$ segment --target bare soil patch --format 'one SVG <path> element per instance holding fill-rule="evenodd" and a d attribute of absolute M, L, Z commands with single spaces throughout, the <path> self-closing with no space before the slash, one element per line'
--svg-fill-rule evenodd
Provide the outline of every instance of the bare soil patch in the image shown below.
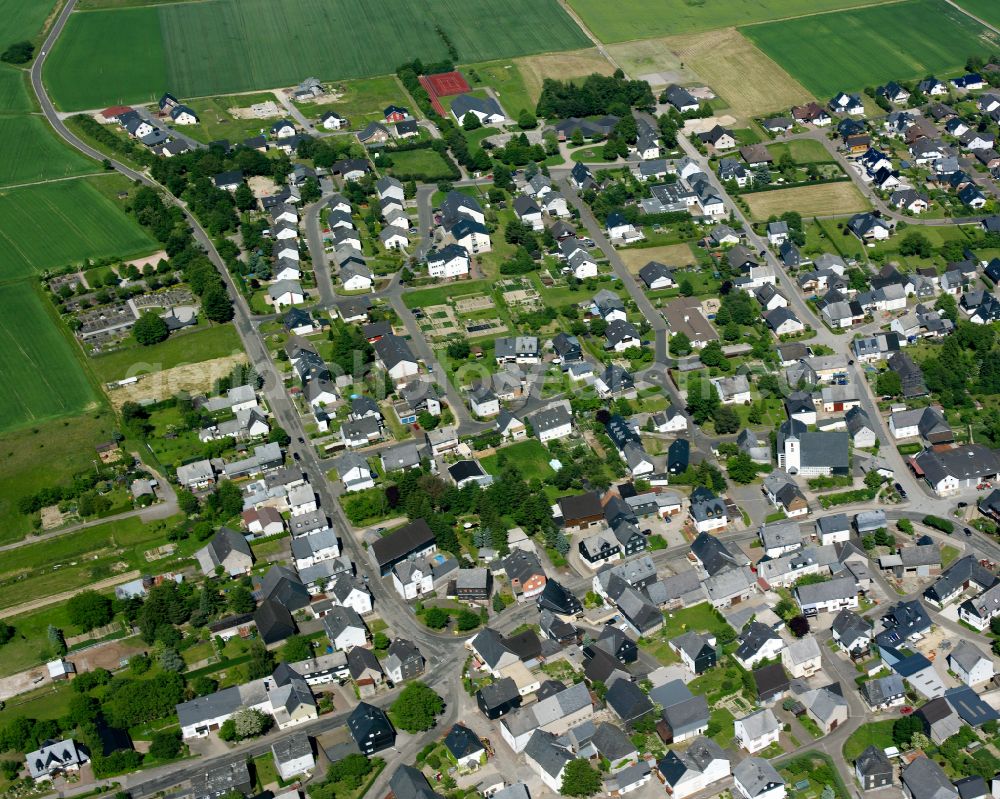
<path fill-rule="evenodd" d="M 234 366 L 246 361 L 246 355 L 238 354 L 209 360 L 194 364 L 183 365 L 142 377 L 138 382 L 117 388 L 108 394 L 112 403 L 118 410 L 127 402 L 140 402 L 144 400 L 158 400 L 175 395 L 179 392 L 201 392 L 210 390 L 215 382 L 230 373 Z"/>
<path fill-rule="evenodd" d="M 647 248 L 618 250 L 619 255 L 631 273 L 635 274 L 651 260 L 659 261 L 669 266 L 687 266 L 697 263 L 688 243 Z"/>

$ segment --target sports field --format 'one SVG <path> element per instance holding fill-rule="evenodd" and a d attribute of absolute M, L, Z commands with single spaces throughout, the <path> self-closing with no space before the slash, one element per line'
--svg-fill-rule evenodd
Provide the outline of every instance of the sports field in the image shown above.
<path fill-rule="evenodd" d="M 943 0 L 909 0 L 909 2 L 873 7 L 751 26 L 742 29 L 743 33 L 816 96 L 825 99 L 842 90 L 854 91 L 892 79 L 903 80 L 921 78 L 930 73 L 945 73 L 961 69 L 970 55 L 988 55 L 1000 45 L 1000 37 Z"/>
<path fill-rule="evenodd" d="M 109 199 L 96 189 L 92 181 L 114 180 L 110 175 L 40 185 L 0 192 L 0 282 L 27 277 L 45 270 L 89 258 L 109 256 L 133 256 L 152 251 L 157 246 L 151 237 Z"/>
<path fill-rule="evenodd" d="M 5 310 L 0 316 L 0 372 L 5 378 L 0 384 L 0 432 L 26 424 L 79 412 L 96 401 L 95 392 L 84 373 L 71 343 L 57 327 L 57 322 L 43 305 L 44 301 L 30 282 L 21 281 L 0 286 L 0 306 Z"/>
<path fill-rule="evenodd" d="M 0 186 L 12 185 L 99 172 L 100 165 L 64 144 L 62 140 L 53 135 L 47 124 L 40 116 L 28 115 L 0 116 L 0 140 L 3 144 L 4 157 L 0 161 Z"/>
<path fill-rule="evenodd" d="M 662 36 L 699 32 L 871 4 L 874 0 L 627 0 L 617 3 L 600 0 L 568 0 L 570 4 L 591 31 L 603 42 L 618 42 Z"/>
<path fill-rule="evenodd" d="M 850 181 L 792 188 L 787 189 L 746 194 L 742 197 L 749 205 L 752 217 L 757 220 L 766 220 L 772 215 L 779 215 L 785 211 L 794 210 L 806 217 L 836 215 L 845 215 L 870 209 L 870 205 Z"/>
<path fill-rule="evenodd" d="M 152 99 L 167 87 L 181 97 L 203 96 L 293 85 L 309 74 L 332 80 L 389 74 L 403 61 L 418 58 L 428 61 L 447 57 L 446 43 L 436 30 L 440 28 L 455 46 L 463 63 L 585 47 L 589 41 L 555 0 L 440 0 L 430 5 L 419 0 L 370 0 L 362 5 L 350 0 L 206 0 L 195 3 L 164 4 L 150 7 L 74 13 L 49 60 L 45 76 L 55 103 L 65 109 L 93 109 L 115 102 L 136 102 Z"/>
<path fill-rule="evenodd" d="M 685 66 L 689 67 L 724 99 L 737 116 L 744 117 L 780 110 L 810 101 L 812 97 L 808 91 L 736 29 L 727 28 L 721 30 L 668 38 L 663 41 Z"/>

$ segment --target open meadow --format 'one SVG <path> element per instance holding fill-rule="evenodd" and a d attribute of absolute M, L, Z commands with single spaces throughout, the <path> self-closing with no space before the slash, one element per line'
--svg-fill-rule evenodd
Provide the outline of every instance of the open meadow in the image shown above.
<path fill-rule="evenodd" d="M 324 79 L 344 79 L 388 74 L 403 62 L 417 57 L 429 62 L 447 56 L 447 45 L 439 30 L 453 43 L 463 63 L 585 47 L 589 41 L 555 0 L 501 0 L 444 0 L 430 5 L 413 0 L 373 0 L 362 5 L 345 0 L 207 0 L 200 2 L 75 13 L 47 63 L 46 79 L 56 104 L 65 109 L 93 109 L 112 103 L 151 100 L 167 86 L 178 96 L 201 96 L 293 85 L 311 74 Z M 114 49 L 101 44 L 113 40 Z"/>
<path fill-rule="evenodd" d="M 805 217 L 814 216 L 845 215 L 870 209 L 870 205 L 850 181 L 840 182 L 745 194 L 741 196 L 749 205 L 753 218 L 757 220 L 766 220 L 772 215 L 793 209 Z"/>
<path fill-rule="evenodd" d="M 685 66 L 690 68 L 720 96 L 725 100 L 736 116 L 746 118 L 808 102 L 813 99 L 805 87 L 793 78 L 734 27 L 715 31 L 667 38 L 663 41 Z"/>
<path fill-rule="evenodd" d="M 5 311 L 0 317 L 0 374 L 5 375 L 0 387 L 0 432 L 24 425 L 78 413 L 89 407 L 96 407 L 97 394 L 84 372 L 68 336 L 58 327 L 61 323 L 45 305 L 46 301 L 30 282 L 22 281 L 0 286 L 0 306 Z"/>
<path fill-rule="evenodd" d="M 405 92 L 395 75 L 383 75 L 376 77 L 356 80 L 332 82 L 331 87 L 340 97 L 334 102 L 322 102 L 296 103 L 297 107 L 308 117 L 317 118 L 327 111 L 333 111 L 347 118 L 352 128 L 360 129 L 369 123 L 375 121 L 384 121 L 383 109 L 390 104 L 406 106 L 410 104 Z M 419 114 L 419 109 L 411 108 L 411 113 Z"/>
<path fill-rule="evenodd" d="M 46 486 L 70 482 L 75 474 L 92 467 L 96 445 L 108 441 L 117 421 L 104 405 L 95 411 L 73 417 L 38 423 L 4 433 L 0 442 L 0 544 L 23 538 L 31 528 L 31 519 L 17 512 L 17 501 L 22 497 L 33 493 Z"/>
<path fill-rule="evenodd" d="M 872 4 L 872 0 L 708 0 L 628 0 L 622 3 L 609 3 L 604 0 L 569 0 L 571 6 L 597 38 L 604 42 L 619 42 L 653 37 L 697 32 Z"/>
<path fill-rule="evenodd" d="M 887 81 L 918 79 L 930 73 L 948 73 L 961 70 L 970 55 L 988 56 L 1000 46 L 1000 37 L 943 0 L 910 0 L 900 3 L 749 26 L 740 31 L 817 97 L 825 100 L 838 91 L 855 91 Z"/>
<path fill-rule="evenodd" d="M 157 249 L 154 240 L 95 186 L 92 181 L 118 180 L 113 176 L 102 176 L 20 188 L 0 193 L 0 282 L 29 276 L 56 267 L 90 258 L 139 255 Z"/>

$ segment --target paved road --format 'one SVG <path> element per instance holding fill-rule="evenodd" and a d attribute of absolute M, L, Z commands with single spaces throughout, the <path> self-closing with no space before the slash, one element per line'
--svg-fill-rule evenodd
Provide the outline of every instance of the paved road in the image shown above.
<path fill-rule="evenodd" d="M 655 309 L 643 290 L 638 286 L 633 276 L 606 235 L 604 229 L 571 182 L 564 178 L 561 187 L 563 194 L 576 205 L 580 213 L 580 218 L 586 229 L 589 236 L 608 258 L 613 269 L 641 313 L 651 326 L 655 341 L 655 359 L 657 363 L 664 364 L 668 362 L 666 338 L 667 326 L 661 313 Z"/>
<path fill-rule="evenodd" d="M 326 195 L 304 209 L 303 218 L 309 251 L 312 262 L 320 300 L 319 305 L 323 308 L 333 307 L 336 297 L 333 287 L 332 278 L 329 260 L 325 250 L 319 214 L 333 195 Z"/>

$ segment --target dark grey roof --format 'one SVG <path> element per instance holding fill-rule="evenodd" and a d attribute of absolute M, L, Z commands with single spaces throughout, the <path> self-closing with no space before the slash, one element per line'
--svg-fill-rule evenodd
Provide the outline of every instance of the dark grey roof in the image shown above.
<path fill-rule="evenodd" d="M 372 543 L 371 548 L 379 565 L 384 566 L 394 563 L 412 552 L 431 545 L 435 542 L 436 537 L 424 519 L 416 519 L 398 530 L 378 539 Z"/>

